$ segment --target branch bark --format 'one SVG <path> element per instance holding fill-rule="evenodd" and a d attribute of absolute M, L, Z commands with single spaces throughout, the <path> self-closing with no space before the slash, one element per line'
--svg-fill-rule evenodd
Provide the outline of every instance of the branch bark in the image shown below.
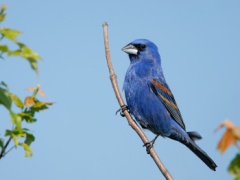
<path fill-rule="evenodd" d="M 108 25 L 105 21 L 102 26 L 103 26 L 104 41 L 106 58 L 110 76 L 111 83 L 117 99 L 120 106 L 121 107 L 125 105 L 120 92 L 117 81 L 117 77 L 114 71 L 111 60 L 110 53 L 109 45 L 108 40 Z M 173 180 L 173 178 L 161 161 L 158 156 L 153 147 L 150 150 L 150 155 L 153 159 L 159 169 L 163 175 L 167 180 Z M 129 124 L 135 131 L 139 136 L 143 142 L 144 144 L 150 141 L 148 139 L 142 130 L 137 124 L 131 117 L 128 111 L 124 110 L 126 111 L 123 112 Z"/>

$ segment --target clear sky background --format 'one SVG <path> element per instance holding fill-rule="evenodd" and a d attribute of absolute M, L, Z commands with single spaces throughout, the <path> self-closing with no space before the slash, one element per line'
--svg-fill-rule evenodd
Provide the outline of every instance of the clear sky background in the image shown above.
<path fill-rule="evenodd" d="M 43 60 L 39 65 L 39 77 L 29 68 L 29 64 L 25 61 L 17 58 L 9 58 L 0 61 L 0 78 L 10 85 L 11 90 L 23 98 L 30 93 L 24 89 L 39 83 L 48 97 L 47 101 L 53 101 L 57 103 L 49 109 L 37 115 L 38 122 L 30 127 L 36 137 L 36 141 L 31 145 L 34 152 L 33 158 L 25 158 L 23 149 L 12 150 L 0 163 L 0 180 L 67 180 L 103 179 L 112 180 L 144 180 L 148 179 L 155 180 L 163 178 L 150 156 L 146 154 L 143 144 L 137 135 L 128 125 L 125 119 L 114 114 L 119 107 L 112 89 L 107 68 L 103 43 L 102 22 L 107 21 L 109 25 L 109 37 L 112 60 L 118 79 L 119 85 L 122 89 L 125 74 L 129 64 L 128 56 L 120 49 L 136 38 L 147 38 L 157 44 L 162 60 L 162 64 L 165 76 L 178 104 L 188 131 L 198 131 L 204 138 L 196 143 L 209 154 L 218 166 L 217 171 L 213 172 L 183 145 L 169 139 L 159 138 L 155 144 L 155 149 L 163 162 L 175 179 L 232 179 L 227 172 L 227 166 L 238 151 L 234 146 L 222 155 L 216 149 L 217 144 L 224 130 L 214 133 L 215 128 L 226 118 L 231 119 L 235 124 L 240 125 L 240 99 L 239 95 L 240 89 L 239 79 L 240 75 L 240 1 L 236 0 L 228 1 L 224 0 L 180 1 L 151 1 L 123 0 L 118 2 L 102 0 L 102 1 L 47 0 L 37 1 L 24 0 L 20 1 L 12 0 L 0 1 L 8 6 L 7 18 L 3 25 L 23 32 L 19 39 L 39 53 Z M 4 128 L 11 128 L 6 110 L 0 107 L 1 119 L 1 136 Z M 146 131 L 148 138 L 152 139 L 155 135 Z"/>

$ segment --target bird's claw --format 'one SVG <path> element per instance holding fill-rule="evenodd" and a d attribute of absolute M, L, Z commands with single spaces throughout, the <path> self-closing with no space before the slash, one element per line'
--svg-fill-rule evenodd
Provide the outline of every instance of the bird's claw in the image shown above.
<path fill-rule="evenodd" d="M 146 150 L 147 154 L 150 154 L 150 150 L 153 146 L 153 142 L 151 140 L 150 142 L 144 143 L 143 147 L 146 147 Z"/>
<path fill-rule="evenodd" d="M 160 135 L 156 135 L 156 137 L 151 141 L 144 143 L 143 147 L 146 147 L 147 154 L 150 154 L 150 150 L 153 146 L 153 145 L 158 137 Z"/>
<path fill-rule="evenodd" d="M 128 110 L 128 106 L 126 105 L 122 105 L 121 108 L 119 108 L 116 112 L 116 116 L 119 111 L 121 113 L 119 114 L 123 117 L 125 117 L 124 112 L 126 110 Z"/>

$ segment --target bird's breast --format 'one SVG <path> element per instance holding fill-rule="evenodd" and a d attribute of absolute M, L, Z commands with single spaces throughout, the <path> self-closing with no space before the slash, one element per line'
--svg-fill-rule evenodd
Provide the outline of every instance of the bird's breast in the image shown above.
<path fill-rule="evenodd" d="M 140 77 L 135 74 L 129 73 L 127 73 L 125 78 L 124 85 L 125 96 L 130 112 L 140 124 L 146 127 L 156 134 L 167 134 L 166 131 L 170 124 L 169 123 L 170 117 L 168 112 L 164 106 L 158 98 L 152 91 L 150 87 L 150 81 L 149 79 Z"/>

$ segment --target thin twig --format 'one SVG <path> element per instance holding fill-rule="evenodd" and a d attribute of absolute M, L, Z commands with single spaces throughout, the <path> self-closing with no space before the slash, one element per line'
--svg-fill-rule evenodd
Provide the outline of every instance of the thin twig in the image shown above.
<path fill-rule="evenodd" d="M 12 146 L 8 151 L 3 154 L 3 157 L 7 154 L 14 148 L 16 147 L 14 146 Z"/>
<path fill-rule="evenodd" d="M 109 47 L 108 38 L 108 25 L 105 21 L 103 24 L 104 42 L 105 46 L 105 50 L 106 58 L 110 75 L 110 78 L 115 94 L 121 108 L 124 104 L 124 102 L 123 100 L 119 89 L 117 81 L 117 77 L 114 71 L 111 60 Z M 159 169 L 167 180 L 173 180 L 173 178 L 161 161 L 158 156 L 153 147 L 150 150 L 150 154 Z M 142 130 L 135 122 L 131 117 L 129 113 L 126 110 L 123 112 L 129 124 L 136 132 L 139 136 L 143 142 L 144 144 L 150 141 L 148 139 Z"/>
<path fill-rule="evenodd" d="M 9 137 L 9 138 L 2 150 L 0 154 L 0 160 L 3 156 L 4 158 L 4 156 L 6 153 L 5 154 L 6 148 L 7 148 L 9 144 L 12 139 L 12 137 Z"/>

